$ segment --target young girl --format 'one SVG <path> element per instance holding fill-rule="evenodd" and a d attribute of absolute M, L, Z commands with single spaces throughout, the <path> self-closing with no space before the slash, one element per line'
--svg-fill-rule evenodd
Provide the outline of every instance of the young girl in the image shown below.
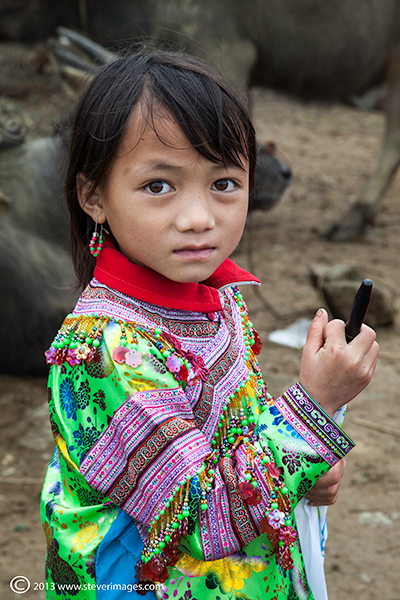
<path fill-rule="evenodd" d="M 337 409 L 357 395 L 371 380 L 379 350 L 373 330 L 366 328 L 347 346 L 342 321 L 328 321 L 325 310 L 319 310 L 310 327 L 298 382 L 275 401 L 267 391 L 256 357 L 262 347 L 238 287 L 260 282 L 228 259 L 241 238 L 254 177 L 256 154 L 253 126 L 238 97 L 212 69 L 190 56 L 160 51 L 142 52 L 110 62 L 93 80 L 80 100 L 73 128 L 66 191 L 71 217 L 73 261 L 83 292 L 73 312 L 67 316 L 46 356 L 51 368 L 48 391 L 51 420 L 56 446 L 42 491 L 42 517 L 48 545 L 46 566 L 48 598 L 75 598 L 82 600 L 134 598 L 147 593 L 152 599 L 313 599 L 307 580 L 293 510 L 321 476 L 347 454 L 353 444 L 331 418 Z"/>

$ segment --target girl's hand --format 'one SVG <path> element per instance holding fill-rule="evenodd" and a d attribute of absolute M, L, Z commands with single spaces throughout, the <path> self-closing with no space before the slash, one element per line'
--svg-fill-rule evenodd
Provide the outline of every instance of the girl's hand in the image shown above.
<path fill-rule="evenodd" d="M 304 497 L 309 501 L 308 504 L 312 506 L 325 506 L 334 504 L 336 502 L 341 481 L 346 464 L 344 457 L 334 465 L 330 470 L 320 477 L 316 483 Z"/>
<path fill-rule="evenodd" d="M 299 381 L 309 395 L 313 397 L 331 417 L 342 406 L 359 394 L 370 382 L 375 369 L 379 350 L 379 346 L 375 340 L 376 334 L 371 328 L 363 324 L 360 333 L 348 344 L 346 343 L 344 322 L 337 319 L 328 322 L 328 315 L 324 309 L 319 309 L 310 325 L 306 343 L 303 350 Z"/>

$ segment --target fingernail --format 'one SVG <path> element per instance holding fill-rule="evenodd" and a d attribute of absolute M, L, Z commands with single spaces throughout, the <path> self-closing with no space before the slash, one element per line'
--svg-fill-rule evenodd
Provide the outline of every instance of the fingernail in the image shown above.
<path fill-rule="evenodd" d="M 319 308 L 316 313 L 315 316 L 316 317 L 321 317 L 323 313 L 323 309 L 321 308 Z"/>

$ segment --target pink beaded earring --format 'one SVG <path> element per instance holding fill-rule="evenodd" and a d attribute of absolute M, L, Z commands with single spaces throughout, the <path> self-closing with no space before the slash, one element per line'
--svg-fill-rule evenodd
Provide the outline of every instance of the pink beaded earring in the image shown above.
<path fill-rule="evenodd" d="M 104 240 L 103 225 L 100 225 L 100 235 L 97 230 L 98 224 L 99 223 L 95 222 L 95 229 L 92 235 L 91 240 L 89 244 L 89 250 L 92 256 L 96 258 L 100 253 L 102 251 L 103 245 Z M 104 232 L 106 232 L 105 228 Z M 98 242 L 97 240 L 98 237 Z"/>

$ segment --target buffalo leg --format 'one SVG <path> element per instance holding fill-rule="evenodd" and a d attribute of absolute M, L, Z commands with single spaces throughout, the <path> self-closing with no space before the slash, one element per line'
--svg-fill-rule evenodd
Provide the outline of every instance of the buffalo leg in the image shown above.
<path fill-rule="evenodd" d="M 328 226 L 326 230 L 322 232 L 323 236 L 336 241 L 344 241 L 353 239 L 361 235 L 367 225 L 373 223 L 384 194 L 389 186 L 400 164 L 400 44 L 392 52 L 389 59 L 387 83 L 388 83 L 388 93 L 386 109 L 386 127 L 381 152 L 375 170 L 364 189 L 355 202 L 344 215 L 340 221 L 335 222 Z"/>

